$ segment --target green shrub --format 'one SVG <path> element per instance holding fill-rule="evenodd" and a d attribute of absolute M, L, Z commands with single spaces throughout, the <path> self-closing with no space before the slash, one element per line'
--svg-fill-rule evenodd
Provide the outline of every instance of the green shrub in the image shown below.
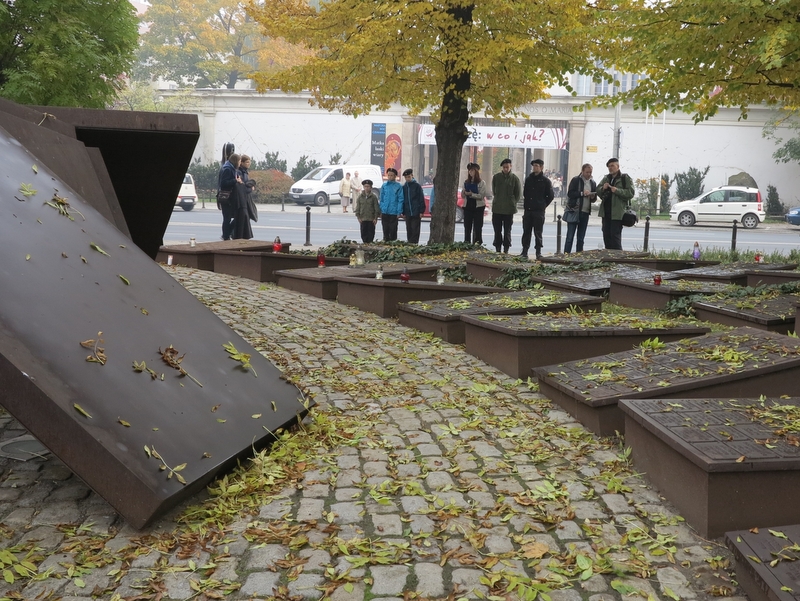
<path fill-rule="evenodd" d="M 249 177 L 257 182 L 253 198 L 254 202 L 265 204 L 276 204 L 280 203 L 285 194 L 288 193 L 293 181 L 291 176 L 274 169 L 259 171 L 249 171 Z"/>

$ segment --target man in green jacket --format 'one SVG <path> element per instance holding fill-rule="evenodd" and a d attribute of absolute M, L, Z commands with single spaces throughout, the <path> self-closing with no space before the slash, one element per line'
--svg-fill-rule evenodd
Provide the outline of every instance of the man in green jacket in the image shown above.
<path fill-rule="evenodd" d="M 517 205 L 522 193 L 522 187 L 519 178 L 511 172 L 512 161 L 506 157 L 501 163 L 501 171 L 493 176 L 492 183 L 492 222 L 494 230 L 494 237 L 493 244 L 497 252 L 500 252 L 502 247 L 503 252 L 507 254 L 511 245 L 511 230 L 514 215 L 517 211 Z"/>
<path fill-rule="evenodd" d="M 621 173 L 618 158 L 612 158 L 607 161 L 608 174 L 601 180 L 597 186 L 598 197 L 602 199 L 599 209 L 599 214 L 602 219 L 602 229 L 605 249 L 622 250 L 622 217 L 635 193 L 633 182 L 629 175 Z"/>
<path fill-rule="evenodd" d="M 378 197 L 372 190 L 373 182 L 368 179 L 361 181 L 362 191 L 357 200 L 355 211 L 355 215 L 360 225 L 361 235 L 363 243 L 368 244 L 374 242 L 376 224 L 381 215 Z"/>

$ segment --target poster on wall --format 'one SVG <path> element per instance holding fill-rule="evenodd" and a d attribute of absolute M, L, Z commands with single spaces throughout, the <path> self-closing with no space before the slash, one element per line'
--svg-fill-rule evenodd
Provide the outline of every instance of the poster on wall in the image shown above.
<path fill-rule="evenodd" d="M 386 124 L 386 139 L 385 146 L 384 169 L 394 168 L 399 174 L 403 172 L 402 165 L 402 141 L 401 137 L 402 129 L 402 124 L 398 123 Z"/>
<path fill-rule="evenodd" d="M 529 127 L 523 128 L 509 127 L 468 126 L 468 138 L 464 145 L 469 146 L 478 146 L 541 149 L 562 150 L 566 148 L 567 140 L 567 128 L 547 128 Z M 435 145 L 435 124 L 422 124 L 419 129 L 418 138 L 418 143 L 424 145 Z"/>
<path fill-rule="evenodd" d="M 371 149 L 370 164 L 379 166 L 383 173 L 384 167 L 385 148 L 386 136 L 386 123 L 373 123 L 371 131 Z"/>

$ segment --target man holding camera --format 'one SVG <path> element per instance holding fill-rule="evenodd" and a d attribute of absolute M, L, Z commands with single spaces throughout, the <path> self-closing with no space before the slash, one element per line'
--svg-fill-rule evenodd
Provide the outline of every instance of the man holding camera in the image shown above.
<path fill-rule="evenodd" d="M 621 172 L 619 166 L 618 158 L 612 158 L 607 161 L 608 174 L 597 185 L 598 196 L 602 199 L 599 208 L 599 214 L 602 219 L 602 229 L 605 249 L 612 250 L 622 250 L 622 219 L 627 207 L 635 193 L 633 182 L 630 176 Z"/>

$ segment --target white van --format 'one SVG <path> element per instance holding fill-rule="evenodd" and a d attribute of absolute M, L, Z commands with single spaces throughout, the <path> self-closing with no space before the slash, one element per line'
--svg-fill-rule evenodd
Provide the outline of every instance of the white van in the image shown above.
<path fill-rule="evenodd" d="M 180 206 L 185 211 L 191 211 L 194 207 L 197 201 L 197 194 L 194 183 L 193 175 L 186 173 L 178 195 L 176 199 L 175 206 Z"/>
<path fill-rule="evenodd" d="M 340 203 L 339 186 L 346 173 L 350 173 L 352 179 L 354 172 L 358 172 L 360 181 L 367 179 L 373 181 L 373 188 L 378 195 L 382 182 L 382 172 L 380 167 L 375 165 L 325 165 L 312 170 L 300 180 L 292 184 L 289 193 L 291 200 L 300 205 L 313 204 L 317 206 L 325 206 L 330 198 L 330 204 Z"/>

